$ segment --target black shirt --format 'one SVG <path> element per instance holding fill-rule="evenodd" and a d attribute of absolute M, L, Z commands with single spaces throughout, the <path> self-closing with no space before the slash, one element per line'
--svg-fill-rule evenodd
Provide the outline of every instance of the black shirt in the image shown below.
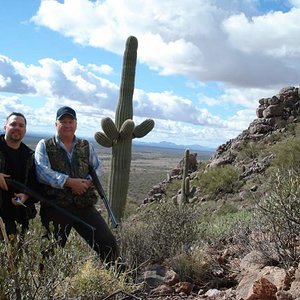
<path fill-rule="evenodd" d="M 26 172 L 29 172 L 28 175 L 29 182 L 33 182 L 34 178 L 34 169 L 30 170 L 26 170 L 26 166 L 29 159 L 32 159 L 33 151 L 24 144 L 22 142 L 18 149 L 13 149 L 7 145 L 3 135 L 0 136 L 0 149 L 5 159 L 5 163 L 1 168 L 0 172 L 11 176 L 9 177 L 23 183 L 25 183 Z M 26 217 L 25 208 L 22 206 L 16 206 L 11 202 L 11 198 L 14 197 L 14 193 L 21 193 L 9 186 L 9 191 L 2 191 L 2 204 L 0 210 L 0 216 L 5 219 L 15 220 L 22 223 Z M 26 205 L 31 203 L 28 199 Z"/>

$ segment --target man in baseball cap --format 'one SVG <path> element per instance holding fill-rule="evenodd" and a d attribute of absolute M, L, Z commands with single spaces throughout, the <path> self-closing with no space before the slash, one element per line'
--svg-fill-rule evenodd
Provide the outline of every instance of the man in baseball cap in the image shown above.
<path fill-rule="evenodd" d="M 67 106 L 64 106 L 60 108 L 57 111 L 56 120 L 57 120 L 61 119 L 64 115 L 68 115 L 72 117 L 73 119 L 77 119 L 76 117 L 76 113 L 72 108 Z"/>
<path fill-rule="evenodd" d="M 78 138 L 75 134 L 77 127 L 76 111 L 66 105 L 57 110 L 55 125 L 56 127 L 56 135 L 47 139 L 43 139 L 37 144 L 35 152 L 35 160 L 37 180 L 42 184 L 42 192 L 44 196 L 57 205 L 68 211 L 75 216 L 94 228 L 94 231 L 45 203 L 41 203 L 40 210 L 41 221 L 45 228 L 51 233 L 50 224 L 53 223 L 54 229 L 54 234 L 60 246 L 64 247 L 68 239 L 72 228 L 76 230 L 81 237 L 97 252 L 103 261 L 110 262 L 114 262 L 118 257 L 119 250 L 116 239 L 95 205 L 99 199 L 92 180 L 89 175 L 89 168 L 92 167 L 98 176 L 101 174 L 101 164 L 93 145 L 86 139 Z"/>

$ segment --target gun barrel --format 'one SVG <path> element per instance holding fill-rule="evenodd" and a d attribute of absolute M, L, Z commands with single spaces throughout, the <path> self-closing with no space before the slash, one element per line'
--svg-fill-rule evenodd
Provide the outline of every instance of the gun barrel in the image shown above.
<path fill-rule="evenodd" d="M 109 200 L 107 198 L 103 188 L 97 175 L 93 167 L 91 165 L 89 168 L 89 171 L 95 186 L 98 193 L 103 201 L 106 208 L 112 224 L 114 228 L 118 227 L 118 223 L 111 208 L 109 204 Z"/>
<path fill-rule="evenodd" d="M 65 209 L 57 205 L 52 201 L 45 198 L 35 191 L 31 189 L 22 183 L 18 181 L 11 179 L 7 178 L 5 179 L 7 183 L 7 184 L 20 191 L 27 194 L 38 201 L 46 203 L 62 213 L 63 214 L 84 225 L 88 227 L 92 230 L 94 231 L 96 227 L 94 227 L 82 220 L 81 219 Z"/>

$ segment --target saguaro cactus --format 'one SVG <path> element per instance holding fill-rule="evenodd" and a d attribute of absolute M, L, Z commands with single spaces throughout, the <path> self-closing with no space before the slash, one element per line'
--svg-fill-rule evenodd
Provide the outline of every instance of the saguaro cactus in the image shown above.
<path fill-rule="evenodd" d="M 109 180 L 109 191 L 108 195 L 110 200 L 111 207 L 118 222 L 120 222 L 124 214 L 126 203 L 129 182 L 132 148 L 132 139 L 142 137 L 149 133 L 154 127 L 154 121 L 148 118 L 136 127 L 133 121 L 133 100 L 135 73 L 138 41 L 134 36 L 130 36 L 127 40 L 124 55 L 119 100 L 115 116 L 115 123 L 109 117 L 102 119 L 101 124 L 103 132 L 95 132 L 95 140 L 101 145 L 105 147 L 112 147 L 112 153 L 111 170 Z"/>
<path fill-rule="evenodd" d="M 184 204 L 188 202 L 188 199 L 190 195 L 190 179 L 188 175 L 189 167 L 189 149 L 186 149 L 185 152 L 185 156 L 183 160 L 183 166 L 182 177 L 181 196 L 181 203 Z"/>

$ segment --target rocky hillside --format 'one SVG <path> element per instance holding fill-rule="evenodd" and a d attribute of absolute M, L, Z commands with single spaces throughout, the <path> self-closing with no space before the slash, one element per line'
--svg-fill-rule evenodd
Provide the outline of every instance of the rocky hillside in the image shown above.
<path fill-rule="evenodd" d="M 267 152 L 268 145 L 279 140 L 278 136 L 287 130 L 288 124 L 299 123 L 300 103 L 300 92 L 299 88 L 293 87 L 285 87 L 279 91 L 279 94 L 269 98 L 263 98 L 258 101 L 259 105 L 256 111 L 257 118 L 249 125 L 248 129 L 244 130 L 239 136 L 218 147 L 209 165 L 210 167 L 228 164 L 243 166 L 243 172 L 240 177 L 246 178 L 255 173 L 259 173 L 265 170 L 272 158 L 266 153 L 263 161 L 257 162 L 257 160 L 253 160 L 250 164 L 239 158 L 238 154 L 245 146 L 245 144 L 265 144 L 266 146 L 264 150 Z"/>
<path fill-rule="evenodd" d="M 280 90 L 278 94 L 268 98 L 263 98 L 258 101 L 259 105 L 256 111 L 257 118 L 237 137 L 219 146 L 215 153 L 209 161 L 201 161 L 194 152 L 190 154 L 189 175 L 191 183 L 189 202 L 199 207 L 211 207 L 211 216 L 225 206 L 231 205 L 236 210 L 251 210 L 254 204 L 248 199 L 257 199 L 270 191 L 269 175 L 280 163 L 278 159 L 278 150 L 282 149 L 300 130 L 300 87 L 285 87 Z M 232 244 L 234 239 L 233 232 L 231 237 L 219 241 L 222 245 L 215 241 L 211 243 L 208 251 L 215 261 L 215 265 L 211 266 L 214 280 L 209 282 L 198 288 L 193 282 L 185 281 L 180 281 L 176 273 L 164 262 L 148 264 L 140 275 L 140 280 L 148 283 L 151 288 L 148 295 L 153 299 L 199 299 L 222 300 L 230 299 L 247 300 L 300 300 L 300 269 L 296 266 L 285 268 L 280 262 L 280 257 L 276 262 L 266 259 L 262 259 L 262 253 L 248 246 L 239 254 L 236 245 Z M 179 204 L 181 198 L 180 180 L 182 180 L 183 160 L 170 173 L 166 179 L 153 187 L 144 200 L 144 204 L 156 203 L 167 199 Z M 287 239 L 288 243 L 292 242 L 297 258 L 299 248 L 298 243 L 299 239 L 295 238 L 294 243 Z M 258 229 L 247 233 L 254 239 L 262 232 Z M 288 251 L 283 254 L 283 259 L 292 254 Z M 262 245 L 265 239 L 258 239 Z"/>
<path fill-rule="evenodd" d="M 194 185 L 191 190 L 190 201 L 204 201 L 214 199 L 214 200 L 229 199 L 239 201 L 242 207 L 247 206 L 247 203 L 243 203 L 243 198 L 247 197 L 249 192 L 263 191 L 265 182 L 264 177 L 267 171 L 275 157 L 274 149 L 274 145 L 293 135 L 295 129 L 300 123 L 300 88 L 290 86 L 281 89 L 278 94 L 271 97 L 258 100 L 259 105 L 256 111 L 257 118 L 250 124 L 248 128 L 235 138 L 228 141 L 218 147 L 215 153 L 208 162 L 203 162 L 198 158 L 196 153 L 190 153 L 189 170 L 189 175 Z M 211 195 L 196 182 L 201 180 L 201 175 L 210 169 L 221 166 L 230 166 L 234 167 L 238 174 L 238 181 L 231 191 L 219 191 Z M 181 180 L 182 176 L 182 165 L 183 161 L 181 161 L 176 168 L 172 169 L 167 179 L 154 186 L 148 194 L 148 197 L 144 199 L 144 203 L 158 201 L 165 198 L 168 187 L 173 180 Z M 177 190 L 177 197 L 179 201 L 181 191 Z"/>

